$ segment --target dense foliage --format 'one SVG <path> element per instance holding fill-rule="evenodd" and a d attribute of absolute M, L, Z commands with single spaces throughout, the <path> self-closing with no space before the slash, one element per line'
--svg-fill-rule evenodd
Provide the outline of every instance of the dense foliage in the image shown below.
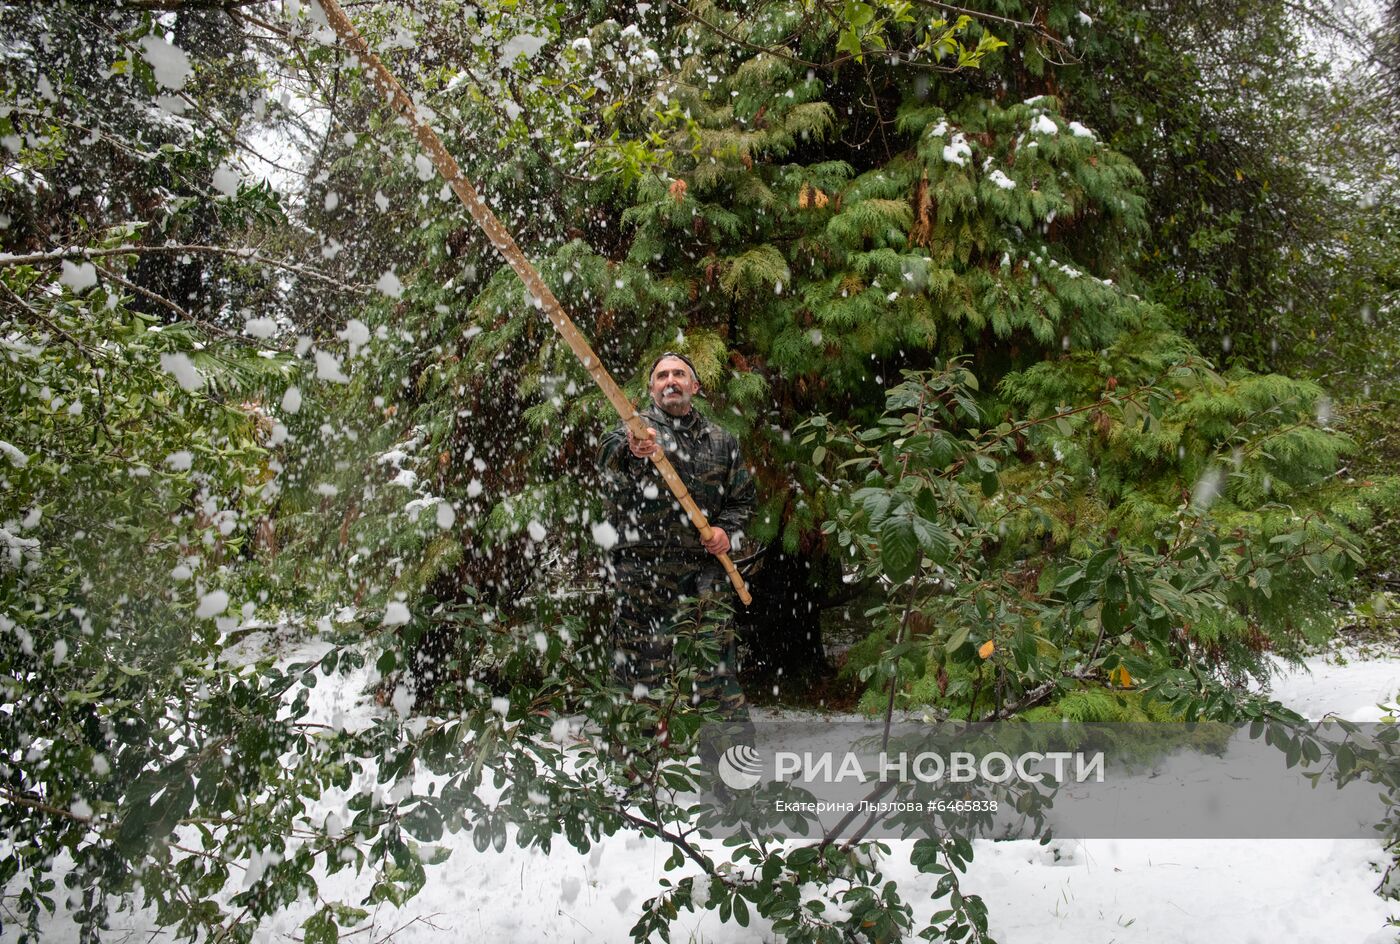
<path fill-rule="evenodd" d="M 618 5 L 523 2 L 355 5 L 354 15 L 621 381 L 640 397 L 642 368 L 664 348 L 693 358 L 714 419 L 741 436 L 760 485 L 753 613 L 741 615 L 757 665 L 810 679 L 830 676 L 821 637 L 835 626 L 860 638 L 839 670 L 869 710 L 911 707 L 962 718 L 1291 720 L 1249 686 L 1332 631 L 1339 618 L 1386 628 L 1400 484 L 1392 476 L 1397 295 L 1396 170 L 1380 99 L 1302 50 L 1306 31 L 1288 6 L 1003 6 L 957 16 L 909 2 Z M 0 197 L 0 656 L 7 708 L 0 726 L 0 819 L 14 851 L 0 871 L 32 938 L 60 906 L 96 939 L 117 896 L 138 891 L 179 934 L 244 940 L 276 909 L 315 899 L 305 939 L 333 940 L 373 903 L 412 896 L 444 830 L 471 830 L 478 845 L 589 843 L 625 827 L 665 838 L 681 876 L 649 902 L 635 933 L 666 935 L 680 908 L 710 908 L 745 923 L 751 907 L 793 940 L 888 939 L 917 929 L 872 844 L 784 846 L 756 826 L 722 860 L 675 827 L 689 815 L 663 789 L 703 785 L 678 759 L 707 710 L 667 709 L 672 747 L 653 743 L 651 709 L 608 689 L 593 450 L 614 420 L 598 394 L 312 5 L 168 3 L 5 8 Z M 944 904 L 925 937 L 986 940 L 986 909 L 957 888 L 969 837 L 947 830 L 913 847 Z M 306 722 L 319 678 L 349 672 L 380 702 L 368 726 Z M 315 877 L 352 866 L 374 875 L 363 902 L 319 900 Z M 308 155 L 304 175 L 281 193 L 258 176 L 286 174 L 279 141 Z M 312 820 L 310 803 L 341 796 L 349 821 Z M 715 656 L 687 630 L 683 647 L 694 665 Z M 1393 36 L 1382 31 L 1373 62 L 1393 68 Z M 281 634 L 302 655 L 279 662 L 269 638 Z"/>

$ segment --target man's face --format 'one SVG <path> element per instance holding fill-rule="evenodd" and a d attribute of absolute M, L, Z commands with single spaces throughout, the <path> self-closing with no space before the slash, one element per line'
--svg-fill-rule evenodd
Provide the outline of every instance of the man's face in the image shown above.
<path fill-rule="evenodd" d="M 685 362 L 676 357 L 666 357 L 657 363 L 650 378 L 649 391 L 653 402 L 665 412 L 674 416 L 681 416 L 690 412 L 692 399 L 699 390 L 700 385 Z"/>

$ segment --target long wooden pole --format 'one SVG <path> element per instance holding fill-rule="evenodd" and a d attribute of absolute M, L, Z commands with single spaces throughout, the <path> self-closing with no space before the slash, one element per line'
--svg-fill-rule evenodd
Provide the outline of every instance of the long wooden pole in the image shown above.
<path fill-rule="evenodd" d="M 364 62 L 370 66 L 377 84 L 415 133 L 418 141 L 486 237 L 520 278 L 534 304 L 542 310 L 616 410 L 630 432 L 639 440 L 647 437 L 647 426 L 532 264 L 468 180 L 416 104 L 369 46 L 334 0 L 317 0 L 340 39 Z M 662 449 L 657 449 L 650 456 L 661 476 L 706 542 L 714 531 Z M 749 605 L 752 600 L 744 581 L 727 553 L 718 557 L 743 604 Z"/>

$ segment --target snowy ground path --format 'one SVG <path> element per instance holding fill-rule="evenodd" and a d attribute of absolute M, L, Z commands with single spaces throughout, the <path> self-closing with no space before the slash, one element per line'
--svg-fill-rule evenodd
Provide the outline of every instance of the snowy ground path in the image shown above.
<path fill-rule="evenodd" d="M 1095 840 L 1040 845 L 1032 841 L 980 841 L 963 889 L 982 895 L 987 902 L 992 933 L 1003 944 L 1170 944 L 1204 941 L 1270 944 L 1293 942 L 1388 944 L 1400 940 L 1400 929 L 1386 927 L 1388 917 L 1400 917 L 1400 905 L 1374 895 L 1383 857 L 1378 843 L 1368 840 Z M 476 853 L 469 835 L 458 834 L 439 843 L 453 851 L 446 863 L 428 869 L 428 886 L 401 909 L 381 905 L 357 940 L 402 942 L 495 941 L 557 944 L 626 940 L 643 902 L 657 891 L 670 848 L 632 833 L 611 836 L 583 856 L 561 841 L 549 854 L 508 845 L 503 853 Z M 1400 691 L 1400 657 L 1339 650 L 1277 680 L 1274 697 L 1314 719 L 1332 711 L 1353 720 L 1377 720 Z M 672 940 L 732 944 L 774 940 L 765 923 L 757 919 L 747 928 L 721 923 L 715 913 L 683 913 L 672 929 Z M 351 725 L 370 714 L 359 672 L 319 685 L 313 694 L 313 714 Z M 904 844 L 891 841 L 892 855 L 884 865 L 920 921 L 928 917 L 933 879 L 908 866 Z M 295 909 L 266 922 L 254 939 L 271 944 L 299 940 L 305 914 Z M 364 896 L 364 878 L 344 873 L 320 879 L 323 898 L 354 903 Z M 76 936 L 76 928 L 61 918 L 49 927 L 57 940 Z M 115 922 L 143 938 L 139 915 Z M 286 655 L 295 660 L 318 654 L 312 643 Z"/>

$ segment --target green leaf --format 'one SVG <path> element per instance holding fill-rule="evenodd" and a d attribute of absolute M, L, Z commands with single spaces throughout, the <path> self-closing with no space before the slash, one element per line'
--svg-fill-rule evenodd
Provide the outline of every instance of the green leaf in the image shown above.
<path fill-rule="evenodd" d="M 303 923 L 304 944 L 338 944 L 339 936 L 339 930 L 330 906 L 328 906 L 316 912 Z"/>
<path fill-rule="evenodd" d="M 1338 774 L 1343 777 L 1350 773 L 1355 768 L 1355 754 L 1349 745 L 1343 744 L 1336 751 L 1334 757 Z"/>
<path fill-rule="evenodd" d="M 862 61 L 862 49 L 859 37 L 854 29 L 845 29 L 840 32 L 836 46 L 837 52 L 847 52 L 858 62 Z"/>
<path fill-rule="evenodd" d="M 919 545 L 927 555 L 931 559 L 937 563 L 943 563 L 947 561 L 952 552 L 952 541 L 948 534 L 935 523 L 919 515 L 912 518 L 913 526 Z"/>
<path fill-rule="evenodd" d="M 915 518 L 910 515 L 893 515 L 886 520 L 880 532 L 880 545 L 882 569 L 887 577 L 896 584 L 901 584 L 910 578 L 917 568 L 919 557 L 919 544 L 914 525 Z"/>

